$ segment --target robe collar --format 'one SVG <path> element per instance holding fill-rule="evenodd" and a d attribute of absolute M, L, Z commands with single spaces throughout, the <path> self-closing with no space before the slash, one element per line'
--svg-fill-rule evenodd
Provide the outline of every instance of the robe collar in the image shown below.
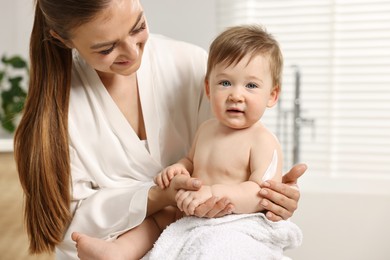
<path fill-rule="evenodd" d="M 149 163 L 154 162 L 152 168 L 161 169 L 161 160 L 159 136 L 160 136 L 160 121 L 159 114 L 156 107 L 156 102 L 153 78 L 153 65 L 151 61 L 151 56 L 149 52 L 148 44 L 146 44 L 144 51 L 141 65 L 137 73 L 138 88 L 147 137 L 147 147 L 140 139 L 113 100 L 94 69 L 88 65 L 76 51 L 74 53 L 74 58 L 76 58 L 80 66 L 85 73 L 89 87 L 99 101 L 101 107 L 94 107 L 102 110 L 111 126 L 112 130 L 123 144 L 129 155 L 137 157 L 139 161 L 144 161 L 144 163 Z"/>

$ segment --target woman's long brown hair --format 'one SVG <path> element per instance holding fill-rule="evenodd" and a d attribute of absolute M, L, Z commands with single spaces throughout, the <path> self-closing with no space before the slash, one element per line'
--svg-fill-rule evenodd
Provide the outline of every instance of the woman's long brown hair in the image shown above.
<path fill-rule="evenodd" d="M 64 234 L 71 220 L 70 204 L 71 194 L 70 160 L 68 142 L 68 116 L 72 61 L 72 51 L 56 39 L 51 36 L 50 29 L 65 40 L 71 39 L 71 30 L 80 25 L 90 20 L 111 1 L 109 0 L 97 0 L 93 1 L 83 0 L 36 0 L 35 17 L 30 42 L 30 73 L 28 94 L 22 118 L 15 134 L 14 143 L 15 157 L 20 181 L 25 195 L 24 208 L 24 217 L 30 244 L 29 249 L 30 253 L 53 252 L 55 248 L 63 239 Z"/>

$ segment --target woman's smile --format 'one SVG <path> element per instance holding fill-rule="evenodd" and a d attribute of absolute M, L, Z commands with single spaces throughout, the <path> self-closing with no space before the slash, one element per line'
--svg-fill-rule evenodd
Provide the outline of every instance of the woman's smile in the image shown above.
<path fill-rule="evenodd" d="M 113 63 L 116 65 L 125 66 L 128 66 L 132 64 L 132 62 L 130 61 L 118 61 Z"/>

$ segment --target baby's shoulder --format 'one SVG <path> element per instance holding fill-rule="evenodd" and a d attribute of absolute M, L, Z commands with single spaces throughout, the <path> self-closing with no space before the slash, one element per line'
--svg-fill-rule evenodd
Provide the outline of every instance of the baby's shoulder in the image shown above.
<path fill-rule="evenodd" d="M 263 143 L 268 143 L 268 144 L 272 143 L 277 144 L 279 143 L 278 139 L 274 133 L 268 128 L 263 124 L 259 122 L 259 123 L 253 126 L 251 133 L 251 137 L 255 142 L 265 144 Z"/>

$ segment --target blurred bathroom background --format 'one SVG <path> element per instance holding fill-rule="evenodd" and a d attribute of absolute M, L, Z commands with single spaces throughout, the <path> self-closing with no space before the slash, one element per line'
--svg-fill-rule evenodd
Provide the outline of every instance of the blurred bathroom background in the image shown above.
<path fill-rule="evenodd" d="M 390 218 L 390 0 L 267 0 L 167 0 L 163 1 L 141 0 L 148 20 L 150 31 L 199 45 L 207 50 L 210 43 L 220 31 L 229 26 L 246 23 L 256 23 L 264 25 L 280 43 L 285 59 L 282 93 L 278 106 L 267 111 L 263 121 L 277 134 L 284 149 L 286 171 L 296 162 L 308 163 L 309 169 L 300 180 L 301 198 L 298 210 L 291 219 L 303 229 L 304 241 L 300 248 L 286 251 L 286 255 L 297 260 L 364 260 L 368 259 L 383 260 L 390 259 L 388 244 L 390 236 L 390 226 L 387 222 Z M 0 259 L 51 259 L 51 256 L 34 258 L 27 257 L 26 239 L 23 235 L 21 204 L 22 199 L 12 156 L 12 136 L 0 128 L 0 187 L 3 192 L 0 199 L 2 209 L 0 225 L 6 232 L 0 239 Z M 0 56 L 17 54 L 27 58 L 29 37 L 33 18 L 33 0 L 0 1 Z M 4 214 L 10 206 L 14 210 L 9 214 Z M 8 231 L 11 224 L 17 229 Z M 19 258 L 12 254 L 18 250 Z"/>

